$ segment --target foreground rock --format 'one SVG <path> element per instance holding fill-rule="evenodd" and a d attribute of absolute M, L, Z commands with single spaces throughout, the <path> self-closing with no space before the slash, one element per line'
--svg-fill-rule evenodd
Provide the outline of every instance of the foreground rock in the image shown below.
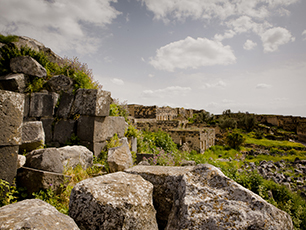
<path fill-rule="evenodd" d="M 124 171 L 124 170 L 129 168 L 133 166 L 133 162 L 132 155 L 130 151 L 128 143 L 127 138 L 123 138 L 119 141 L 122 143 L 122 146 L 109 149 L 108 152 L 108 157 L 107 161 L 109 166 L 110 172 Z"/>
<path fill-rule="evenodd" d="M 78 165 L 80 165 L 84 170 L 90 167 L 92 167 L 93 163 L 93 153 L 85 147 L 83 146 L 64 146 L 66 147 L 58 148 L 58 150 L 60 154 L 60 159 L 64 167 L 67 169 L 71 167 L 74 168 Z"/>
<path fill-rule="evenodd" d="M 41 78 L 47 76 L 47 72 L 45 68 L 39 64 L 36 60 L 29 56 L 17 56 L 19 57 L 12 58 L 10 62 L 10 67 L 13 73 L 23 73 L 28 75 L 40 77 Z"/>
<path fill-rule="evenodd" d="M 20 147 L 20 151 L 22 154 L 24 150 L 25 151 L 28 152 L 44 146 L 45 142 L 45 135 L 42 122 L 40 121 L 30 121 L 28 122 L 24 122 L 22 128 L 22 144 Z"/>
<path fill-rule="evenodd" d="M 152 184 L 137 175 L 133 175 L 122 172 L 118 172 L 116 173 L 110 174 L 85 180 L 77 184 L 73 189 L 71 193 L 69 207 L 69 214 L 75 221 L 78 225 L 80 229 L 128 229 L 151 230 L 158 229 L 155 217 L 156 212 L 152 203 L 152 194 L 153 188 Z"/>
<path fill-rule="evenodd" d="M 5 207 L 0 208 L 0 229 L 3 230 L 31 229 L 49 230 L 52 229 L 71 230 L 75 230 L 79 229 L 75 223 L 73 219 L 68 216 L 61 213 L 56 210 L 56 208 L 45 202 L 37 199 L 33 199 L 29 200 L 26 200 L 16 203 L 4 206 Z"/>
<path fill-rule="evenodd" d="M 225 176 L 220 170 L 213 166 L 206 164 L 193 167 L 177 167 L 137 166 L 127 170 L 125 172 L 135 173 L 140 175 L 154 185 L 154 202 L 157 214 L 159 229 L 175 230 L 173 229 L 212 229 L 216 230 L 235 229 L 258 229 L 265 230 L 271 229 L 275 230 L 282 229 L 293 229 L 292 221 L 289 215 L 270 204 L 257 195 L 238 184 Z"/>

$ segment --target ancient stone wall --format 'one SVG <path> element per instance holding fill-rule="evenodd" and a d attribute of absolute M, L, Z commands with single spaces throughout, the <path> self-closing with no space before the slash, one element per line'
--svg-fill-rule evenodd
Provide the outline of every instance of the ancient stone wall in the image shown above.
<path fill-rule="evenodd" d="M 157 106 L 145 106 L 133 104 L 132 105 L 128 105 L 128 107 L 129 115 L 135 118 L 137 118 L 156 119 L 156 110 Z"/>
<path fill-rule="evenodd" d="M 187 143 L 188 147 L 191 149 L 195 150 L 200 153 L 202 153 L 210 147 L 214 145 L 215 143 L 215 130 L 212 128 L 205 128 L 203 129 L 198 129 L 194 130 L 188 129 L 173 129 L 168 131 L 172 138 L 175 143 L 181 146 L 185 143 Z"/>

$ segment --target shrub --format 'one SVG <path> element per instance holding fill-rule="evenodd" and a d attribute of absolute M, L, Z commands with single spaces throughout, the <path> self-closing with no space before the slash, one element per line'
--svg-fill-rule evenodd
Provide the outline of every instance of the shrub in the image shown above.
<path fill-rule="evenodd" d="M 235 129 L 237 126 L 237 122 L 232 118 L 224 118 L 220 120 L 219 123 L 219 127 L 222 129 Z"/>
<path fill-rule="evenodd" d="M 227 145 L 234 149 L 240 149 L 240 146 L 245 142 L 245 138 L 236 130 L 233 131 L 228 133 L 226 137 L 226 141 Z"/>
<path fill-rule="evenodd" d="M 127 117 L 128 117 L 127 104 L 126 102 L 120 103 L 118 102 L 120 101 L 115 99 L 111 105 L 110 104 L 110 109 L 109 116 L 120 116 L 124 117 L 126 121 L 128 121 Z"/>
<path fill-rule="evenodd" d="M 18 37 L 19 36 L 11 35 L 7 35 L 7 36 L 0 34 L 0 43 L 9 44 L 7 43 L 17 42 L 19 40 Z"/>
<path fill-rule="evenodd" d="M 249 132 L 253 130 L 255 127 L 257 123 L 257 121 L 254 114 L 244 113 L 246 114 L 241 113 L 243 114 L 240 114 L 240 117 L 238 121 L 238 126 Z"/>

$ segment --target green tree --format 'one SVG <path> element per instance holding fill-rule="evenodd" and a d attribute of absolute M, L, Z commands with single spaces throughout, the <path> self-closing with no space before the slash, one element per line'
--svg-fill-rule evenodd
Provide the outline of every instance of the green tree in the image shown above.
<path fill-rule="evenodd" d="M 233 130 L 233 131 L 228 133 L 226 137 L 226 144 L 230 147 L 234 149 L 239 150 L 241 146 L 245 141 L 245 138 L 240 134 L 238 130 Z"/>

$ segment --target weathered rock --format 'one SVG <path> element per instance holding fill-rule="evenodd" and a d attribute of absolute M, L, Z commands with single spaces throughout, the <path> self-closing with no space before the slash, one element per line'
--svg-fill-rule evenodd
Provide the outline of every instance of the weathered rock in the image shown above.
<path fill-rule="evenodd" d="M 111 101 L 111 92 L 95 89 L 78 89 L 76 92 L 75 99 L 71 111 L 72 115 L 81 114 L 79 115 L 98 116 L 108 116 L 109 114 L 109 108 Z"/>
<path fill-rule="evenodd" d="M 5 206 L 0 208 L 0 229 L 6 230 L 29 229 L 38 229 L 42 230 L 57 229 L 75 230 L 79 229 L 73 219 L 68 216 L 63 214 L 56 210 L 56 208 L 49 204 L 41 200 L 35 199 L 29 199 Z"/>
<path fill-rule="evenodd" d="M 60 152 L 55 148 L 48 148 L 44 149 L 34 150 L 26 155 L 26 162 L 25 167 L 29 167 L 35 169 L 51 172 L 59 173 L 63 173 L 64 169 L 62 162 L 61 163 Z"/>
<path fill-rule="evenodd" d="M 17 56 L 19 57 L 12 58 L 10 61 L 10 67 L 13 73 L 23 73 L 29 75 L 38 77 L 42 78 L 48 75 L 45 68 L 39 64 L 36 60 L 29 56 Z"/>
<path fill-rule="evenodd" d="M 64 75 L 59 75 L 52 77 L 47 83 L 49 87 L 50 87 L 53 92 L 61 93 L 62 92 L 72 93 L 74 87 L 73 85 L 73 81 L 71 78 Z"/>
<path fill-rule="evenodd" d="M 57 193 L 58 193 L 62 192 L 63 188 L 62 186 L 67 184 L 64 184 L 71 179 L 70 178 L 69 176 L 66 176 L 61 173 L 57 173 L 40 170 L 26 167 L 22 167 L 17 170 L 17 174 L 16 181 L 18 187 L 23 187 L 27 188 L 27 193 L 28 197 L 31 197 L 33 192 L 38 192 L 41 190 L 46 190 L 50 188 Z"/>
<path fill-rule="evenodd" d="M 75 221 L 78 225 L 80 229 L 128 229 L 151 230 L 158 229 L 157 226 L 155 216 L 156 211 L 155 210 L 152 203 L 152 192 L 153 188 L 152 184 L 137 175 L 133 175 L 122 172 L 115 173 L 84 180 L 77 184 L 73 189 L 71 193 L 69 207 L 69 214 Z"/>
<path fill-rule="evenodd" d="M 125 170 L 125 172 L 130 173 L 137 174 L 141 176 L 146 180 L 152 183 L 154 187 L 153 196 L 154 206 L 157 212 L 156 216 L 159 229 L 165 229 L 167 225 L 168 219 L 174 203 L 176 199 L 174 199 L 177 195 L 177 191 L 180 183 L 184 174 L 193 169 L 193 166 L 181 167 L 159 166 L 141 166 L 137 165 L 132 168 Z"/>
<path fill-rule="evenodd" d="M 183 160 L 181 164 L 181 166 L 195 166 L 196 164 L 196 162 L 194 161 L 189 161 Z"/>
<path fill-rule="evenodd" d="M 26 161 L 26 157 L 23 155 L 18 154 L 17 163 L 17 169 L 23 167 Z"/>
<path fill-rule="evenodd" d="M 129 149 L 129 144 L 128 146 L 127 138 L 123 138 L 123 145 L 119 147 L 112 148 L 108 150 L 108 157 L 107 161 L 109 166 L 110 172 L 124 171 L 124 170 L 129 168 L 133 166 L 133 161 L 131 153 Z"/>
<path fill-rule="evenodd" d="M 42 122 L 45 135 L 45 143 L 48 144 L 52 142 L 53 140 L 53 133 L 52 131 L 54 127 L 53 126 L 54 118 L 41 118 L 41 122 Z"/>
<path fill-rule="evenodd" d="M 62 163 L 65 168 L 69 168 L 70 167 L 75 168 L 78 164 L 82 166 L 83 169 L 87 169 L 88 167 L 92 167 L 93 163 L 93 153 L 85 147 L 83 146 L 64 146 L 66 147 L 58 148 L 58 149 Z"/>
<path fill-rule="evenodd" d="M 59 95 L 55 93 L 47 93 L 49 92 L 44 93 L 38 92 L 40 93 L 33 93 L 31 94 L 30 105 L 30 109 L 29 116 L 32 117 L 52 117 L 54 114 L 54 110 L 59 97 Z"/>
<path fill-rule="evenodd" d="M 125 121 L 123 117 L 107 116 L 109 117 L 95 117 L 81 116 L 78 120 L 77 132 L 77 136 L 82 140 L 92 142 L 102 142 L 110 139 L 115 133 L 117 134 L 119 138 L 124 137 L 125 127 Z"/>
<path fill-rule="evenodd" d="M 0 89 L 5 90 L 17 92 L 22 93 L 25 91 L 26 87 L 26 77 L 23 75 L 25 74 L 7 74 L 9 75 L 1 76 L 0 79 Z"/>
<path fill-rule="evenodd" d="M 65 144 L 71 137 L 75 132 L 76 121 L 74 120 L 61 120 L 57 122 L 54 127 L 53 141 L 61 144 Z"/>
<path fill-rule="evenodd" d="M 74 100 L 74 96 L 73 94 L 65 93 L 65 92 L 61 94 L 61 96 L 59 106 L 57 111 L 57 115 L 66 119 L 67 118 L 70 116 L 70 111 Z"/>
<path fill-rule="evenodd" d="M 49 48 L 44 46 L 45 45 L 41 43 L 34 39 L 24 36 L 19 36 L 17 42 L 13 42 L 19 49 L 24 46 L 26 46 L 36 51 L 42 51 L 46 54 L 48 55 L 49 60 L 53 62 L 60 63 L 62 60 L 62 58 L 56 54 Z"/>
<path fill-rule="evenodd" d="M 154 154 L 150 154 L 146 153 L 148 154 L 140 153 L 136 153 L 136 162 L 137 164 L 142 161 L 147 161 L 151 158 L 153 158 Z"/>
<path fill-rule="evenodd" d="M 19 147 L 17 146 L 0 146 L 0 179 L 2 179 L 10 183 L 11 184 L 12 183 L 15 176 L 16 176 L 17 170 L 17 165 L 18 153 Z"/>
<path fill-rule="evenodd" d="M 124 137 L 125 127 L 125 121 L 123 117 L 116 117 L 112 116 L 104 117 L 96 117 L 82 116 L 78 119 L 77 126 L 77 135 L 82 141 L 82 145 L 88 146 L 89 149 L 94 152 L 95 156 L 99 156 L 99 155 L 106 144 L 106 141 L 113 137 L 116 132 L 119 138 Z"/>
<path fill-rule="evenodd" d="M 154 188 L 154 192 L 153 196 L 155 207 L 157 211 L 157 219 L 160 229 L 164 228 L 168 230 L 177 229 L 214 229 L 218 230 L 233 229 L 293 229 L 292 221 L 289 215 L 263 200 L 262 198 L 233 181 L 225 176 L 220 170 L 213 166 L 206 164 L 193 167 L 182 167 L 136 166 L 125 171 L 138 174 L 153 184 Z"/>
<path fill-rule="evenodd" d="M 30 93 L 26 94 L 24 94 L 24 115 L 23 113 L 24 120 L 28 120 L 27 119 L 29 115 L 30 107 Z"/>
<path fill-rule="evenodd" d="M 40 147 L 43 147 L 45 143 L 45 135 L 42 123 L 41 121 L 31 121 L 29 122 L 24 122 L 22 128 L 22 144 L 20 147 L 20 152 L 26 151 L 27 152 L 34 150 Z"/>
<path fill-rule="evenodd" d="M 23 118 L 24 106 L 24 95 L 17 93 L 8 91 L 0 90 L 0 120 L 1 118 L 0 127 L 0 146 L 13 145 L 21 145 L 21 135 Z"/>

